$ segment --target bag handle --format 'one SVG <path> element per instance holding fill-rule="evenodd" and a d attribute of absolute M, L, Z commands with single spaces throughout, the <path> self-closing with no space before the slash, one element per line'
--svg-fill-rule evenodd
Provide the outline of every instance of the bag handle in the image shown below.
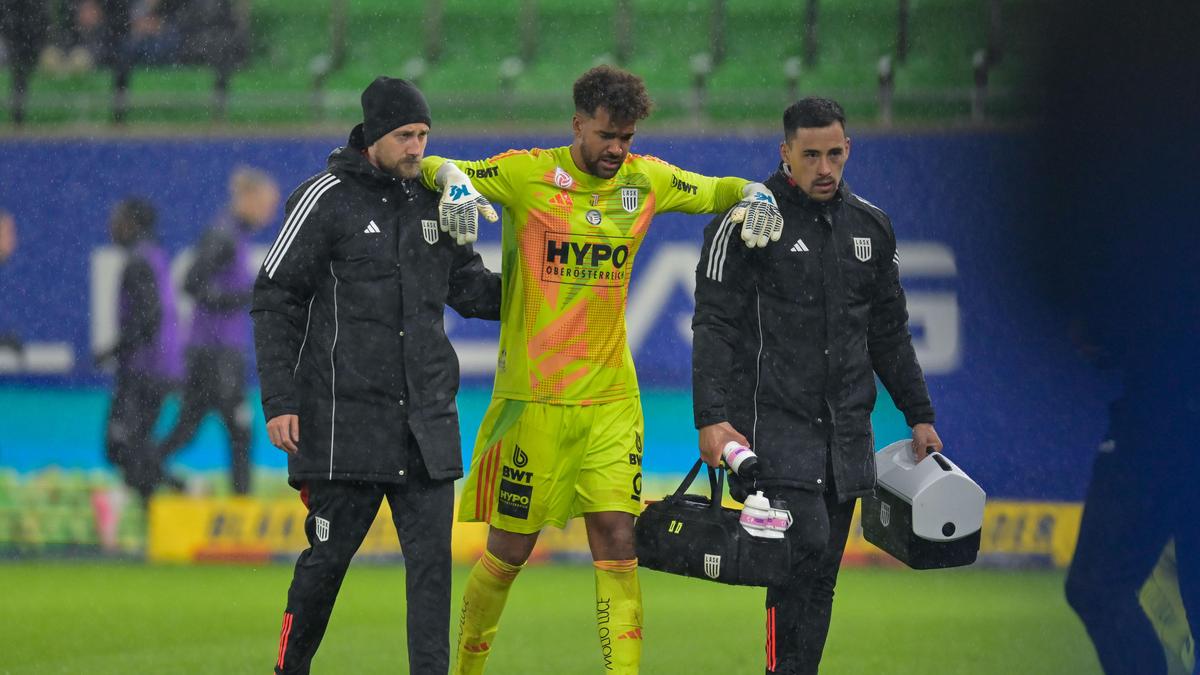
<path fill-rule="evenodd" d="M 717 471 L 711 467 L 707 467 L 710 486 L 710 508 L 718 511 L 721 507 L 724 490 L 724 471 Z M 704 464 L 703 460 L 697 460 L 674 493 L 668 499 L 675 500 L 681 498 L 697 477 L 700 469 Z"/>

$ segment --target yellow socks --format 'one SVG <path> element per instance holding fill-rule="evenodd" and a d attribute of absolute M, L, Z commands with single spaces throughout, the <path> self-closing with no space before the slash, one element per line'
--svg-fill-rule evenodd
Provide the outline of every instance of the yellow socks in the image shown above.
<path fill-rule="evenodd" d="M 614 561 L 594 561 L 596 585 L 596 606 L 598 633 L 605 670 L 625 675 L 639 673 L 642 643 L 642 603 L 640 587 L 637 575 L 637 559 Z"/>
<path fill-rule="evenodd" d="M 483 673 L 511 585 L 523 566 L 511 565 L 500 560 L 486 550 L 470 573 L 465 591 L 460 619 L 460 633 L 457 652 L 457 659 L 454 672 L 460 675 L 477 675 Z"/>

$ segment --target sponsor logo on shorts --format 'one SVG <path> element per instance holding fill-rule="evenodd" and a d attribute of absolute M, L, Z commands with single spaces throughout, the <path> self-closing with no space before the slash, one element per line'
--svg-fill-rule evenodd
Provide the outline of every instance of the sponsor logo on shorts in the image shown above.
<path fill-rule="evenodd" d="M 515 444 L 512 456 L 512 461 L 515 467 L 522 468 L 526 466 L 528 462 L 527 454 L 520 448 L 519 444 Z"/>
<path fill-rule="evenodd" d="M 515 469 L 506 465 L 503 468 L 502 477 L 508 479 L 527 484 L 531 483 L 533 472 Z"/>
<path fill-rule="evenodd" d="M 635 501 L 640 501 L 642 490 L 642 473 L 639 471 L 634 477 L 632 481 L 632 493 L 629 497 Z"/>
<path fill-rule="evenodd" d="M 501 478 L 498 500 L 498 510 L 501 514 L 520 519 L 528 519 L 532 493 L 532 486 L 520 484 Z"/>

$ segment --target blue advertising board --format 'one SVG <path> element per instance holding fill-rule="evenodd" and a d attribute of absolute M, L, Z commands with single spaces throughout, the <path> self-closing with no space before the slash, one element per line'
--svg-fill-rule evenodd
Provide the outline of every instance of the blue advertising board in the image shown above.
<path fill-rule="evenodd" d="M 1021 178 L 1034 149 L 1030 136 L 1000 132 L 855 136 L 846 176 L 853 189 L 891 214 L 897 233 L 915 343 L 927 376 L 946 450 L 994 496 L 1025 499 L 1081 500 L 1094 450 L 1105 430 L 1105 404 L 1115 393 L 1111 381 L 1079 358 L 1058 317 L 1024 276 L 1029 243 L 1020 233 L 1030 205 L 1021 198 Z M 286 191 L 323 168 L 326 156 L 341 140 L 332 139 L 253 139 L 13 140 L 0 143 L 0 207 L 15 214 L 20 238 L 17 254 L 0 268 L 0 335 L 18 336 L 26 345 L 19 359 L 0 348 L 0 465 L 27 471 L 53 465 L 102 466 L 101 429 L 110 375 L 93 367 L 90 353 L 111 343 L 115 330 L 115 289 L 122 259 L 109 243 L 106 220 L 113 203 L 128 195 L 144 195 L 160 208 L 160 234 L 179 276 L 186 267 L 193 242 L 226 202 L 227 177 L 241 163 L 273 173 Z M 629 337 L 647 401 L 647 471 L 682 472 L 696 454 L 690 412 L 690 327 L 694 270 L 707 217 L 670 214 L 657 217 L 636 260 L 629 301 Z M 778 138 L 638 138 L 634 148 L 702 173 L 765 178 L 778 163 Z M 463 438 L 473 439 L 494 369 L 496 325 L 459 318 L 450 311 L 447 325 L 464 365 Z M 430 153 L 476 159 L 514 147 L 554 147 L 570 138 L 445 138 L 433 136 Z M 222 436 L 209 428 L 178 461 L 194 468 L 216 468 L 226 462 Z M 907 429 L 885 395 L 881 396 L 875 431 L 880 447 L 903 436 Z M 499 227 L 482 223 L 479 250 L 494 267 L 499 265 Z M 282 456 L 267 444 L 259 429 L 254 462 L 281 467 Z M 257 237 L 264 251 L 278 228 L 277 224 Z"/>

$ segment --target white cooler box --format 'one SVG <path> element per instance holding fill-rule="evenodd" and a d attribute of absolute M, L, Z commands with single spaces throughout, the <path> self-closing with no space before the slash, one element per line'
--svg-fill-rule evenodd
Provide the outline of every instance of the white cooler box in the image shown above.
<path fill-rule="evenodd" d="M 874 495 L 862 498 L 862 525 L 864 536 L 868 541 L 914 569 L 944 568 L 968 565 L 976 560 L 980 544 L 985 498 L 984 490 L 952 462 L 939 453 L 932 453 L 921 463 L 914 462 L 910 440 L 895 442 L 875 454 L 878 482 Z"/>

